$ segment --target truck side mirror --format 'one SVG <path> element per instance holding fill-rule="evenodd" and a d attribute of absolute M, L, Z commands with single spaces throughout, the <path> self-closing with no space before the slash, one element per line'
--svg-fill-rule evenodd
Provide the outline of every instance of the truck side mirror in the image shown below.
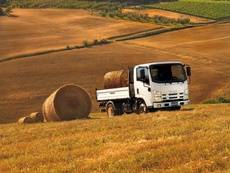
<path fill-rule="evenodd" d="M 189 66 L 186 67 L 187 76 L 189 76 L 190 78 L 191 74 L 191 67 Z"/>

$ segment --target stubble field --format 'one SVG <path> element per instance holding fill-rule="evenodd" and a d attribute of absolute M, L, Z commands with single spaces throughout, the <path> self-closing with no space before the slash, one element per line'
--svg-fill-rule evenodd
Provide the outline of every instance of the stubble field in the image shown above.
<path fill-rule="evenodd" d="M 168 173 L 189 172 L 194 173 L 205 172 L 226 173 L 230 171 L 230 115 L 229 117 L 230 107 L 229 103 L 224 105 L 195 105 L 187 107 L 180 111 L 167 112 L 167 111 L 151 113 L 144 115 L 130 115 L 108 119 L 105 114 L 99 113 L 90 115 L 93 118 L 86 120 L 78 120 L 70 122 L 48 123 L 22 126 L 17 124 L 1 125 L 0 132 L 0 172 L 35 172 L 39 173 L 46 172 L 94 172 L 119 173 L 124 172 L 141 173 Z"/>
<path fill-rule="evenodd" d="M 109 44 L 26 57 L 19 59 L 14 59 L 0 63 L 0 172 L 103 172 L 162 173 L 176 173 L 180 172 L 197 173 L 206 172 L 225 173 L 230 172 L 230 104 L 207 105 L 194 103 L 201 103 L 207 99 L 219 97 L 230 98 L 230 48 L 230 25 L 229 21 L 222 22 L 163 33 L 142 38 L 125 41 L 116 41 Z M 163 26 L 100 17 L 93 15 L 84 10 L 50 9 L 16 9 L 13 13 L 16 17 L 0 17 L 0 58 L 15 55 L 80 44 L 85 40 L 93 40 L 145 31 L 158 28 Z M 141 63 L 169 60 L 179 60 L 192 66 L 192 80 L 190 84 L 190 96 L 192 105 L 188 105 L 180 111 L 161 111 L 140 115 L 131 114 L 112 118 L 108 118 L 105 113 L 97 113 L 97 105 L 95 97 L 95 88 L 103 88 L 103 73 L 128 67 Z M 19 117 L 41 110 L 42 103 L 49 94 L 59 87 L 68 83 L 74 83 L 82 86 L 92 95 L 93 109 L 89 119 L 66 122 L 46 123 L 27 125 L 19 125 L 15 123 Z M 24 3 L 35 1 L 20 1 Z"/>
<path fill-rule="evenodd" d="M 230 53 L 229 48 L 230 40 L 229 36 L 230 30 L 229 23 L 225 22 L 170 32 L 140 39 L 132 40 L 93 47 L 54 53 L 8 61 L 0 63 L 0 78 L 1 82 L 0 91 L 1 95 L 0 102 L 0 123 L 16 121 L 18 117 L 29 113 L 33 111 L 40 111 L 41 106 L 46 97 L 54 90 L 64 84 L 70 83 L 74 83 L 85 87 L 92 96 L 93 106 L 93 111 L 97 111 L 97 106 L 95 96 L 95 88 L 101 88 L 103 85 L 103 75 L 108 71 L 117 70 L 140 63 L 169 60 L 180 60 L 191 65 L 193 72 L 192 81 L 190 86 L 192 103 L 199 103 L 207 99 L 220 96 L 229 97 L 229 70 Z M 21 39 L 14 40 L 11 34 L 23 32 L 20 30 L 16 32 L 12 31 L 1 31 L 0 35 L 4 35 L 5 39 L 8 40 L 8 46 L 1 45 L 1 50 L 6 50 L 0 55 L 19 52 L 17 51 L 32 50 L 37 49 L 36 44 L 32 44 L 34 40 L 28 35 L 20 33 Z M 82 33 L 92 32 L 92 35 L 102 32 L 102 37 L 120 34 L 126 32 L 131 32 L 154 27 L 153 25 L 133 22 L 130 29 L 126 21 L 117 21 L 121 23 L 119 27 L 113 22 L 108 26 L 115 25 L 107 31 L 108 27 L 103 30 L 99 28 L 95 29 L 89 27 L 94 22 L 83 25 L 90 30 L 80 29 Z M 60 39 L 48 39 L 53 33 L 45 32 L 51 30 L 46 27 L 43 31 L 47 38 L 48 42 L 41 41 L 39 36 L 34 35 L 38 40 L 39 45 L 45 43 L 47 47 L 58 44 L 64 40 Z M 56 14 L 55 21 L 61 21 L 60 14 L 66 12 L 61 10 Z M 81 40 L 70 32 L 71 38 L 63 41 Z M 76 22 L 74 26 L 78 28 L 82 27 L 82 23 Z M 17 26 L 17 20 L 11 23 L 12 26 Z M 104 21 L 117 20 L 111 19 L 103 18 Z M 89 18 L 85 17 L 84 21 L 92 20 Z M 34 28 L 35 33 L 41 31 Z M 44 14 L 51 13 L 48 9 Z M 74 14 L 75 19 L 80 17 Z M 4 33 L 8 32 L 8 38 Z M 21 11 L 27 13 L 26 9 Z M 39 19 L 36 25 L 39 26 Z M 36 15 L 39 11 L 35 10 Z M 27 23 L 22 25 L 26 27 Z M 81 38 L 85 36 L 80 34 Z M 31 10 L 27 12 L 31 14 Z M 29 44 L 25 44 L 28 40 Z M 8 20 L 15 20 L 10 18 Z"/>
<path fill-rule="evenodd" d="M 15 17 L 1 17 L 0 22 L 0 36 L 1 40 L 0 53 L 0 58 L 21 54 L 31 53 L 31 52 L 62 48 L 68 46 L 82 44 L 83 41 L 91 41 L 105 39 L 109 37 L 133 33 L 150 29 L 159 28 L 159 25 L 141 23 L 100 17 L 99 16 L 91 15 L 89 11 L 84 10 L 64 9 L 63 10 L 57 9 L 14 9 L 12 15 Z"/>

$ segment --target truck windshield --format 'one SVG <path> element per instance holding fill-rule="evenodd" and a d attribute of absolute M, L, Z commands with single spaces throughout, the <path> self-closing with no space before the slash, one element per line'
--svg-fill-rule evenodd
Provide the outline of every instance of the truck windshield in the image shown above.
<path fill-rule="evenodd" d="M 151 77 L 153 82 L 160 83 L 165 83 L 180 82 L 184 82 L 187 78 L 185 72 L 185 71 L 182 64 L 158 64 L 156 65 L 151 65 L 150 68 Z"/>

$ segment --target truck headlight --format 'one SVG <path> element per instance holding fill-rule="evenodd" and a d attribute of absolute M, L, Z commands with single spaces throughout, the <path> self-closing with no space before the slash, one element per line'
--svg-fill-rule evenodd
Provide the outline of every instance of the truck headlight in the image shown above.
<path fill-rule="evenodd" d="M 157 102 L 161 102 L 162 100 L 162 95 L 160 91 L 158 91 L 154 90 L 153 93 L 154 101 Z"/>
<path fill-rule="evenodd" d="M 185 89 L 184 92 L 184 99 L 188 99 L 189 98 L 189 94 L 188 89 Z"/>

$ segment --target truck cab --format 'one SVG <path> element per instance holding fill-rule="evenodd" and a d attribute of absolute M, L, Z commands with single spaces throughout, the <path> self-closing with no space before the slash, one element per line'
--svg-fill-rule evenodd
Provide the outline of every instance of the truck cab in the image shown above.
<path fill-rule="evenodd" d="M 189 103 L 188 86 L 188 79 L 190 75 L 190 71 L 189 67 L 185 68 L 185 65 L 180 62 L 174 61 L 172 62 L 162 62 L 138 65 L 134 67 L 134 87 L 135 97 L 142 99 L 148 108 L 159 108 L 174 107 L 178 108 Z"/>
<path fill-rule="evenodd" d="M 189 103 L 189 90 L 188 85 L 190 80 L 191 72 L 191 68 L 187 65 L 179 61 L 166 61 L 164 62 L 156 62 L 144 64 L 140 64 L 133 67 L 129 69 L 128 76 L 128 82 L 126 87 L 122 86 L 122 87 L 99 90 L 96 91 L 97 101 L 100 102 L 100 106 L 104 108 L 108 114 L 112 114 L 117 115 L 125 113 L 123 112 L 129 113 L 134 112 L 139 113 L 151 111 L 158 109 L 179 109 L 183 106 Z"/>

